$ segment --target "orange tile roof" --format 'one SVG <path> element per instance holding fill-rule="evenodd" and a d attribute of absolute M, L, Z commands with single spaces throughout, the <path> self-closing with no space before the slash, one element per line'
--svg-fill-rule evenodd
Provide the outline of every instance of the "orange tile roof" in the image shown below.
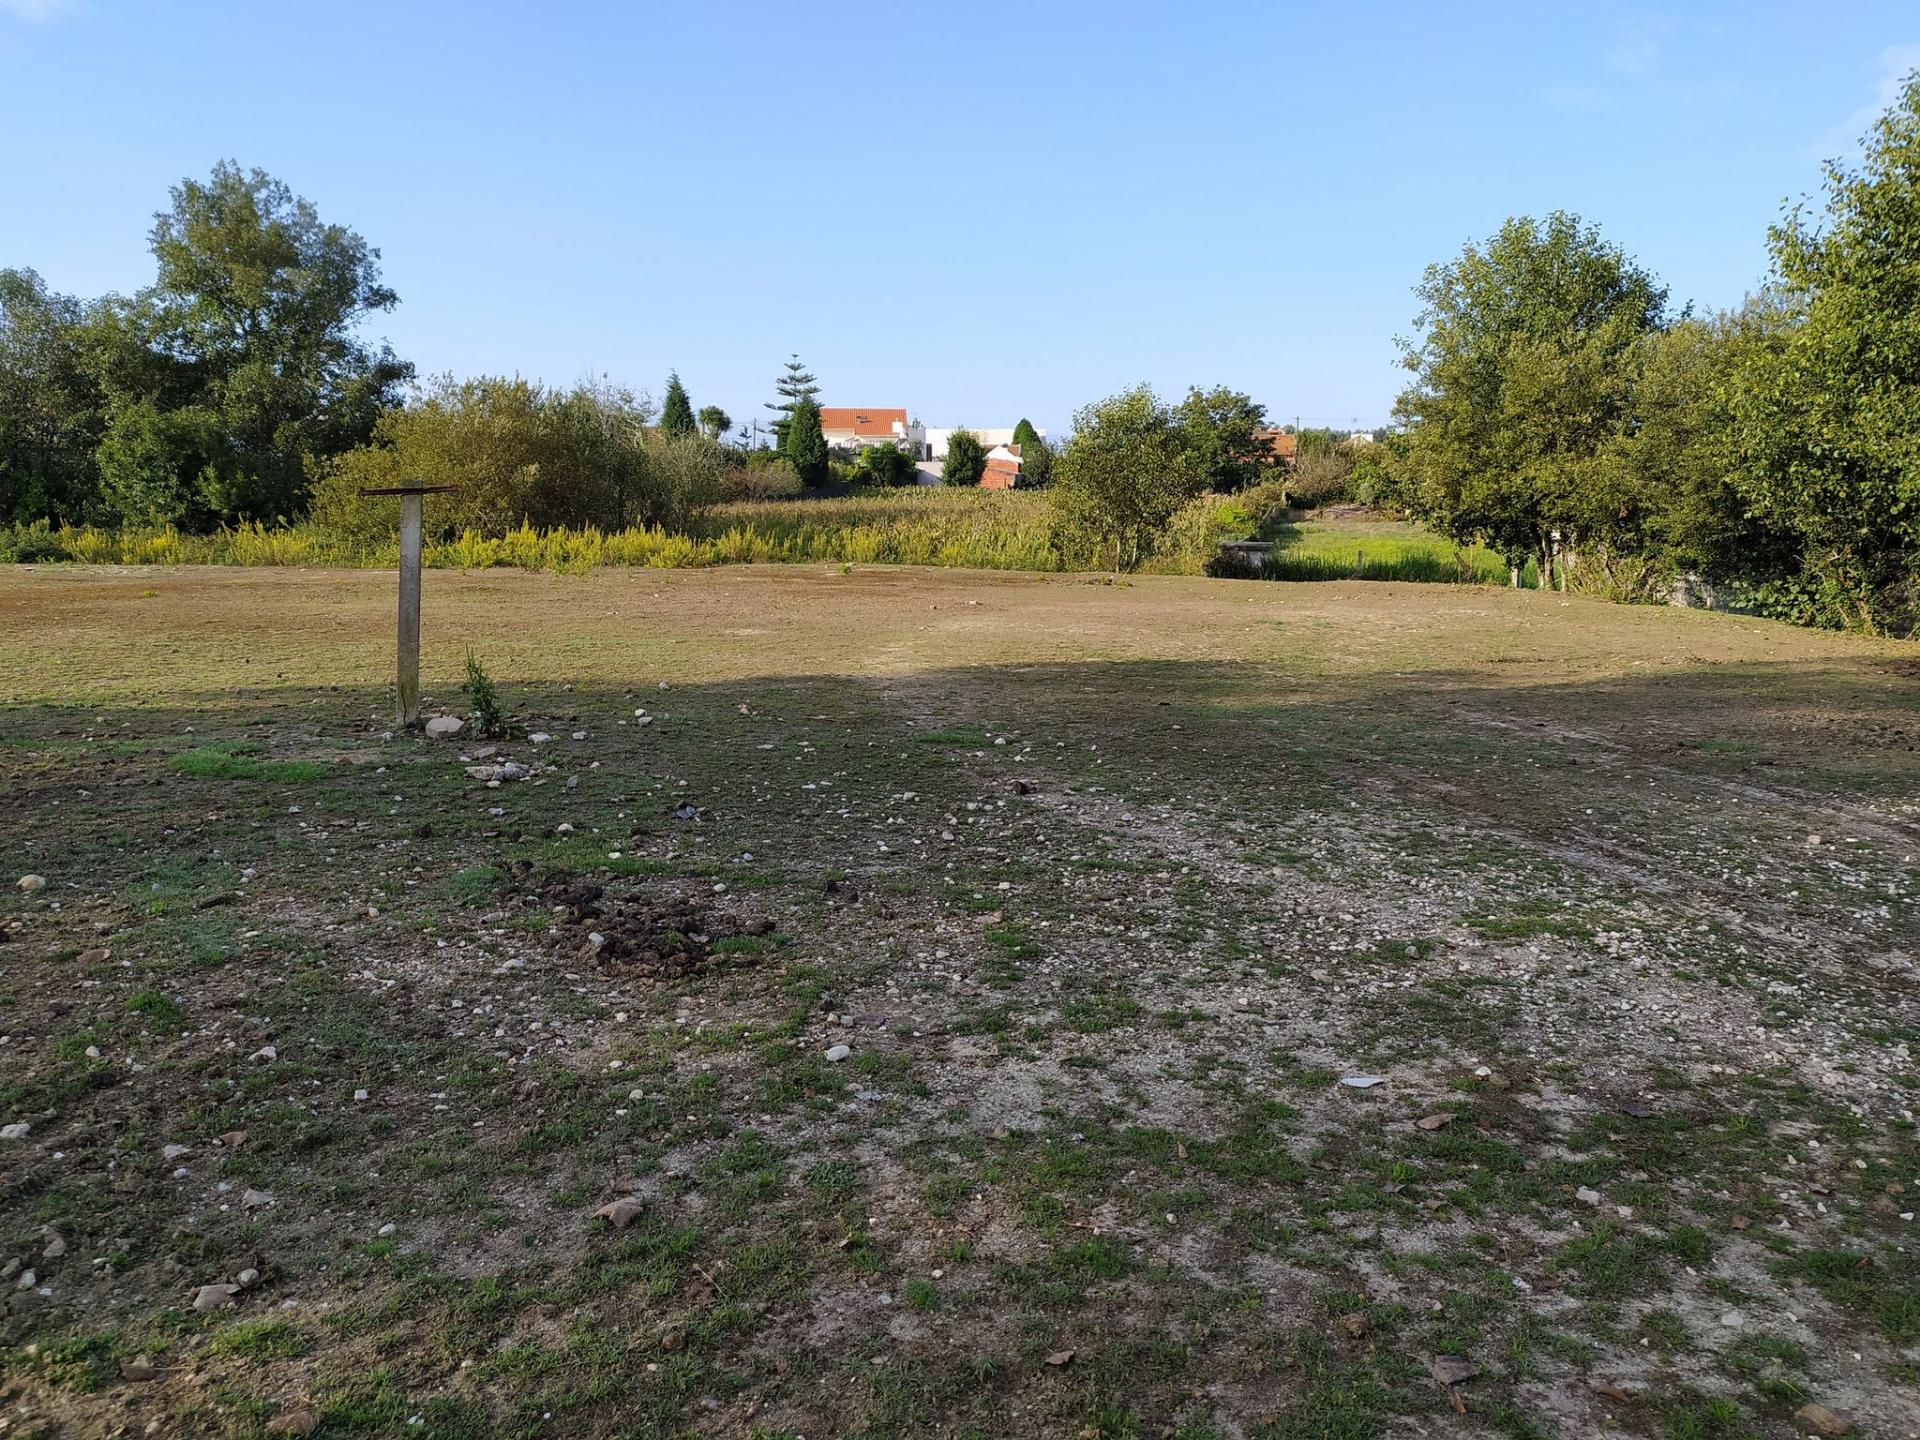
<path fill-rule="evenodd" d="M 863 409 L 855 407 L 823 408 L 819 411 L 822 429 L 828 431 L 853 431 L 856 435 L 887 438 L 895 435 L 894 427 L 897 422 L 903 432 L 907 423 L 906 409 Z"/>
<path fill-rule="evenodd" d="M 1253 431 L 1255 440 L 1269 443 L 1271 456 L 1276 460 L 1284 461 L 1296 458 L 1299 438 L 1297 434 L 1274 429 Z"/>

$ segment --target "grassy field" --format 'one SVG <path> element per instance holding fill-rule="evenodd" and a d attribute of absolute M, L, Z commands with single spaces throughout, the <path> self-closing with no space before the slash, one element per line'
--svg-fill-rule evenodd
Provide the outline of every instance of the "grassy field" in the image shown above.
<path fill-rule="evenodd" d="M 617 531 L 517 529 L 502 535 L 466 534 L 428 544 L 425 559 L 429 567 L 455 569 L 515 568 L 573 574 L 604 567 L 688 568 L 751 563 L 900 564 L 1048 572 L 1068 568 L 1054 542 L 1046 494 L 915 487 L 832 498 L 725 503 L 704 510 L 686 534 L 645 527 Z M 278 528 L 249 525 L 208 535 L 185 535 L 174 529 L 115 531 L 90 529 L 0 531 L 0 555 L 36 562 L 154 565 L 211 564 L 257 567 L 393 567 L 397 543 L 342 537 L 309 524 Z M 1265 536 L 1280 541 L 1277 573 L 1299 580 L 1361 578 L 1500 583 L 1505 568 L 1483 548 L 1464 550 L 1409 523 L 1341 513 L 1272 526 Z M 1149 568 L 1157 573 L 1199 574 L 1221 539 L 1244 538 L 1250 523 L 1221 497 L 1207 497 L 1186 508 Z"/>
<path fill-rule="evenodd" d="M 826 566 L 432 574 L 427 581 L 427 689 L 448 709 L 468 647 L 489 666 L 518 728 L 505 740 L 418 741 L 390 733 L 392 577 L 364 571 L 0 569 L 0 1125 L 0 1225 L 6 1434 L 388 1436 L 1067 1437 L 1792 1436 L 1808 1403 L 1848 1412 L 1873 1437 L 1920 1429 L 1920 1269 L 1915 1264 L 1920 665 L 1912 649 L 1731 617 L 1475 587 L 1138 580 Z"/>

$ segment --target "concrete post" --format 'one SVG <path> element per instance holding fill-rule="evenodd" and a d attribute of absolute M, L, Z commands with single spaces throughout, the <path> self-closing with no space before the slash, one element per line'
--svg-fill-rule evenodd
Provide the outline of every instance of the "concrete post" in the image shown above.
<path fill-rule="evenodd" d="M 421 723 L 419 655 L 423 529 L 423 496 L 419 493 L 401 494 L 397 659 L 398 717 L 402 729 L 416 729 Z"/>

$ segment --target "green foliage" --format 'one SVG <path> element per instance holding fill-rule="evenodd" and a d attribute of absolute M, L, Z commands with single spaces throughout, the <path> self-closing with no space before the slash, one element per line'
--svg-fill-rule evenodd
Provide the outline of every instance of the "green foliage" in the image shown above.
<path fill-rule="evenodd" d="M 942 483 L 950 486 L 977 487 L 985 474 L 987 466 L 986 448 L 978 436 L 972 432 L 963 428 L 954 430 L 949 437 L 941 474 Z"/>
<path fill-rule="evenodd" d="M 669 374 L 661 416 L 660 427 L 663 437 L 675 439 L 695 435 L 697 427 L 689 396 L 676 371 Z"/>
<path fill-rule="evenodd" d="M 0 521 L 84 521 L 95 507 L 94 452 L 104 420 L 104 403 L 84 353 L 86 307 L 73 298 L 49 291 L 35 271 L 0 269 Z"/>
<path fill-rule="evenodd" d="M 1740 483 L 1763 520 L 1799 538 L 1805 572 L 1836 601 L 1829 619 L 1871 631 L 1911 629 L 1920 617 L 1920 331 L 1912 320 L 1920 304 L 1920 75 L 1873 125 L 1859 169 L 1828 164 L 1824 215 L 1811 217 L 1798 206 L 1771 232 L 1770 244 L 1780 296 L 1793 323 L 1779 328 L 1747 359 L 1733 403 L 1735 440 L 1749 463 Z"/>
<path fill-rule="evenodd" d="M 818 389 L 816 377 L 807 369 L 794 353 L 785 364 L 781 375 L 776 379 L 775 388 L 780 399 L 765 406 L 779 417 L 772 424 L 775 447 L 784 451 L 795 408 L 802 400 L 817 401 Z"/>
<path fill-rule="evenodd" d="M 861 451 L 855 468 L 854 477 L 858 483 L 884 487 L 904 486 L 916 483 L 916 466 L 910 457 L 896 445 L 883 443 L 864 447 Z"/>
<path fill-rule="evenodd" d="M 1053 507 L 1063 552 L 1109 558 L 1114 572 L 1135 568 L 1152 553 L 1169 520 L 1196 494 L 1198 471 L 1183 462 L 1185 447 L 1182 429 L 1149 387 L 1142 385 L 1077 412 L 1073 437 L 1054 468 Z"/>
<path fill-rule="evenodd" d="M 1266 410 L 1247 395 L 1219 385 L 1207 392 L 1193 387 L 1171 416 L 1183 450 L 1182 462 L 1189 470 L 1193 489 L 1227 493 L 1257 482 L 1272 462 L 1269 445 L 1257 436 L 1266 426 Z"/>
<path fill-rule="evenodd" d="M 475 653 L 469 648 L 465 660 L 465 679 L 463 688 L 470 704 L 470 716 L 477 734 L 484 737 L 501 737 L 507 732 L 507 719 L 492 679 Z"/>
<path fill-rule="evenodd" d="M 155 283 L 129 299 L 111 297 L 89 305 L 49 294 L 30 272 L 0 272 L 0 515 L 176 524 L 197 530 L 239 520 L 289 518 L 304 510 L 312 467 L 363 441 L 413 370 L 384 347 L 369 349 L 356 336 L 367 315 L 392 308 L 397 296 L 380 280 L 377 251 L 344 227 L 323 223 L 312 205 L 266 174 L 222 162 L 207 181 L 183 180 L 149 234 L 157 269 Z"/>
<path fill-rule="evenodd" d="M 828 476 L 828 449 L 822 429 L 819 408 L 810 394 L 803 394 L 794 402 L 787 425 L 783 450 L 803 486 L 815 489 L 825 483 Z"/>
<path fill-rule="evenodd" d="M 1411 509 L 1457 541 L 1485 541 L 1517 570 L 1548 547 L 1553 531 L 1582 542 L 1608 540 L 1625 502 L 1601 453 L 1630 428 L 1632 363 L 1644 338 L 1662 324 L 1666 293 L 1651 276 L 1579 218 L 1558 211 L 1543 221 L 1511 218 L 1484 246 L 1469 244 L 1455 261 L 1429 267 L 1420 288 L 1422 337 L 1402 353 L 1415 381 L 1399 398 L 1395 412 L 1409 427 L 1399 467 L 1401 493 Z"/>
<path fill-rule="evenodd" d="M 470 530 L 499 535 L 524 522 L 537 527 L 659 525 L 683 526 L 712 495 L 722 468 L 717 445 L 698 434 L 648 443 L 645 431 L 650 412 L 647 400 L 608 382 L 585 382 L 564 393 L 525 380 L 487 377 L 459 381 L 444 375 L 433 380 L 411 404 L 382 415 L 372 443 L 344 454 L 322 470 L 314 494 L 313 517 L 330 532 L 359 537 L 391 536 L 397 527 L 398 501 L 361 499 L 357 491 L 407 482 L 458 486 L 458 494 L 431 497 L 425 509 L 430 536 L 442 537 Z"/>
<path fill-rule="evenodd" d="M 731 417 L 718 405 L 707 405 L 699 410 L 697 418 L 700 429 L 708 438 L 716 441 L 733 426 Z"/>

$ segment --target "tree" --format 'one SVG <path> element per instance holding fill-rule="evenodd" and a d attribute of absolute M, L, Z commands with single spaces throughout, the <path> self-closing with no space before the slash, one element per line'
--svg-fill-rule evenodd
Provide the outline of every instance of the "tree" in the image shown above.
<path fill-rule="evenodd" d="M 119 316 L 122 331 L 135 337 L 147 352 L 142 365 L 120 365 L 107 383 L 134 381 L 140 389 L 109 397 L 135 431 L 149 432 L 143 404 L 160 413 L 183 407 L 197 412 L 188 428 L 199 433 L 210 416 L 220 432 L 219 455 L 185 477 L 199 506 L 213 519 L 272 518 L 297 514 L 306 499 L 309 465 L 362 443 L 413 371 L 386 347 L 369 351 L 355 333 L 367 314 L 391 309 L 398 297 L 380 279 L 379 252 L 351 230 L 322 222 L 314 207 L 264 172 L 221 162 L 206 183 L 188 179 L 172 189 L 172 207 L 156 215 L 149 242 L 158 265 L 157 281 Z"/>
<path fill-rule="evenodd" d="M 803 485 L 809 488 L 816 488 L 825 483 L 828 475 L 828 449 L 822 429 L 819 408 L 810 394 L 802 394 L 795 401 L 787 421 L 783 450 Z"/>
<path fill-rule="evenodd" d="M 862 447 L 856 463 L 856 476 L 862 483 L 880 487 L 895 487 L 915 483 L 916 469 L 914 463 L 903 450 L 889 442 Z"/>
<path fill-rule="evenodd" d="M 1111 558 L 1113 572 L 1133 568 L 1151 553 L 1156 540 L 1174 516 L 1196 493 L 1195 470 L 1183 463 L 1184 441 L 1175 417 L 1144 384 L 1079 411 L 1074 418 L 1074 434 L 1054 466 L 1053 503 L 1057 530 L 1067 548 Z"/>
<path fill-rule="evenodd" d="M 1826 168 L 1824 216 L 1812 217 L 1797 206 L 1769 234 L 1774 270 L 1789 321 L 1744 364 L 1732 416 L 1737 440 L 1748 463 L 1739 483 L 1762 518 L 1798 536 L 1813 607 L 1829 619 L 1870 631 L 1905 630 L 1920 613 L 1920 330 L 1913 319 L 1920 310 L 1920 75 L 1914 75 L 1866 136 L 1863 160 L 1857 170 L 1832 161 Z"/>
<path fill-rule="evenodd" d="M 726 412 L 717 405 L 708 405 L 700 409 L 697 416 L 698 423 L 703 433 L 710 439 L 717 441 L 719 437 L 732 428 L 732 421 Z"/>
<path fill-rule="evenodd" d="M 795 408 L 802 400 L 817 400 L 818 388 L 815 376 L 804 367 L 797 354 L 793 354 L 785 364 L 783 372 L 776 380 L 775 389 L 781 400 L 768 403 L 765 408 L 781 417 L 772 422 L 775 449 L 785 450 L 787 434 Z"/>
<path fill-rule="evenodd" d="M 955 429 L 949 436 L 941 474 L 942 483 L 946 485 L 977 487 L 985 474 L 987 463 L 986 449 L 979 437 L 968 429 Z"/>
<path fill-rule="evenodd" d="M 1015 425 L 1013 442 L 1019 449 L 1021 464 L 1020 484 L 1024 488 L 1043 488 L 1050 482 L 1053 459 L 1053 453 L 1032 423 L 1024 417 Z"/>
<path fill-rule="evenodd" d="M 1543 221 L 1510 218 L 1484 246 L 1469 244 L 1455 261 L 1429 267 L 1420 287 L 1422 339 L 1404 343 L 1402 361 L 1416 378 L 1396 403 L 1396 414 L 1409 428 L 1399 462 L 1401 493 L 1415 512 L 1457 541 L 1484 541 L 1507 559 L 1515 586 L 1528 559 L 1539 559 L 1543 583 L 1552 571 L 1554 533 L 1570 544 L 1605 538 L 1609 512 L 1598 493 L 1608 476 L 1601 452 L 1631 425 L 1630 393 L 1636 347 L 1663 323 L 1666 291 L 1622 251 L 1572 215 L 1556 212 Z"/>
<path fill-rule="evenodd" d="M 660 429 L 665 438 L 675 439 L 693 435 L 696 431 L 696 421 L 688 394 L 676 371 L 669 374 L 662 410 Z"/>
<path fill-rule="evenodd" d="M 1266 427 L 1266 409 L 1244 394 L 1221 386 L 1205 391 L 1192 387 L 1174 415 L 1184 451 L 1184 462 L 1193 473 L 1198 489 L 1232 493 L 1258 481 L 1271 461 L 1270 445 L 1257 433 Z"/>
<path fill-rule="evenodd" d="M 98 502 L 94 454 L 105 422 L 103 398 L 88 366 L 86 352 L 88 308 L 74 298 L 49 291 L 34 270 L 0 270 L 0 523 L 46 519 L 73 523 L 87 518 Z"/>

